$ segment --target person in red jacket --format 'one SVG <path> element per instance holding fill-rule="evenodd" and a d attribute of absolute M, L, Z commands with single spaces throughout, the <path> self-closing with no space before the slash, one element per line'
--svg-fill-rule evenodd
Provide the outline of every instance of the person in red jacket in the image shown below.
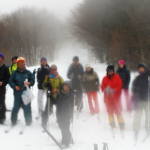
<path fill-rule="evenodd" d="M 122 111 L 121 104 L 121 94 L 122 82 L 120 76 L 115 73 L 114 72 L 114 67 L 113 65 L 109 65 L 107 68 L 107 74 L 103 79 L 101 86 L 102 93 L 103 91 L 104 93 L 104 101 L 106 105 L 107 109 L 109 122 L 112 130 L 115 128 L 114 113 L 117 115 L 118 122 L 121 130 L 122 132 L 124 129 L 124 120 L 121 111 Z"/>

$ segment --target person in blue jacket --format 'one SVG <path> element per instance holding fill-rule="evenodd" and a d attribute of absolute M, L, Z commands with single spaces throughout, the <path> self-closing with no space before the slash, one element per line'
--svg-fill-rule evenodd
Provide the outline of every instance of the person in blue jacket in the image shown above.
<path fill-rule="evenodd" d="M 78 97 L 76 102 L 77 110 L 77 111 L 81 112 L 82 108 L 83 108 L 82 95 L 83 95 L 82 82 L 81 82 L 83 74 L 84 74 L 84 69 L 82 65 L 82 64 L 79 63 L 79 58 L 78 56 L 74 56 L 73 59 L 73 63 L 69 66 L 67 74 L 68 79 L 72 80 L 71 81 L 73 90 L 77 90 L 78 92 Z"/>
<path fill-rule="evenodd" d="M 28 82 L 26 83 L 28 87 L 29 86 L 33 86 L 35 82 L 35 79 L 33 75 L 30 71 L 25 68 L 25 59 L 23 57 L 19 57 L 17 60 L 17 66 L 18 66 L 17 70 L 13 72 L 9 80 L 9 84 L 10 86 L 14 91 L 14 105 L 11 116 L 12 125 L 16 125 L 17 119 L 17 115 L 19 111 L 20 107 L 22 107 L 24 111 L 24 114 L 26 125 L 30 125 L 32 121 L 31 108 L 31 103 L 30 103 L 26 105 L 23 103 L 22 98 L 23 91 L 26 90 L 24 83 L 24 82 L 27 78 Z"/>

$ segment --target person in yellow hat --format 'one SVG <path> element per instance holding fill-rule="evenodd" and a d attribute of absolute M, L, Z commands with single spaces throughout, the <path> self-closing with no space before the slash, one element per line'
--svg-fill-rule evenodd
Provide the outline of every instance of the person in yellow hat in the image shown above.
<path fill-rule="evenodd" d="M 14 90 L 14 105 L 11 116 L 12 125 L 16 125 L 17 119 L 17 115 L 21 106 L 23 107 L 24 113 L 26 125 L 30 125 L 32 121 L 31 108 L 31 103 L 30 103 L 26 105 L 23 103 L 22 98 L 23 91 L 26 90 L 26 87 L 24 86 L 25 82 L 24 82 L 27 78 L 28 82 L 26 83 L 28 87 L 29 86 L 33 86 L 35 82 L 35 79 L 33 75 L 30 71 L 25 68 L 25 59 L 22 57 L 18 57 L 17 61 L 17 65 L 18 67 L 16 71 L 14 71 L 10 77 L 9 82 L 10 87 Z"/>

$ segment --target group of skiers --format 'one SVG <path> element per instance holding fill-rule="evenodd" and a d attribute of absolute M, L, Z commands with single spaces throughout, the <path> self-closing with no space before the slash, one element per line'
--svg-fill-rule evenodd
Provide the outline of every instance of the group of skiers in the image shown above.
<path fill-rule="evenodd" d="M 148 94 L 149 76 L 149 71 L 145 64 L 138 64 L 138 70 L 139 74 L 134 80 L 132 86 L 132 97 L 129 92 L 130 77 L 130 73 L 126 66 L 124 61 L 120 60 L 118 63 L 118 69 L 115 73 L 114 65 L 109 65 L 106 69 L 106 75 L 103 79 L 101 85 L 98 75 L 94 70 L 91 65 L 87 64 L 85 67 L 85 72 L 83 66 L 79 62 L 79 57 L 75 56 L 72 63 L 68 69 L 67 76 L 70 81 L 64 81 L 57 71 L 57 67 L 55 64 L 50 67 L 47 62 L 47 59 L 44 57 L 41 58 L 40 63 L 41 67 L 37 69 L 38 97 L 37 99 L 38 103 L 38 109 L 39 115 L 42 119 L 42 125 L 45 126 L 47 125 L 48 115 L 53 113 L 53 106 L 56 105 L 56 110 L 57 122 L 61 130 L 62 136 L 62 145 L 65 145 L 66 148 L 69 147 L 70 142 L 73 142 L 70 131 L 70 122 L 72 121 L 74 110 L 76 105 L 78 113 L 81 113 L 83 108 L 83 93 L 87 94 L 88 101 L 90 113 L 92 115 L 100 113 L 98 96 L 98 92 L 102 91 L 104 94 L 104 102 L 106 105 L 108 114 L 108 118 L 112 131 L 115 127 L 114 114 L 116 114 L 121 131 L 123 132 L 125 124 L 122 112 L 121 96 L 123 92 L 125 95 L 127 107 L 128 112 L 131 112 L 134 108 L 135 112 L 133 124 L 133 128 L 136 135 L 138 134 L 140 127 L 140 121 L 142 114 L 143 108 L 145 111 L 145 127 L 148 133 L 150 130 L 150 112 L 149 110 L 150 106 Z M 16 57 L 16 56 L 12 58 L 12 64 L 9 68 L 3 63 L 4 59 L 4 55 L 0 52 L 0 123 L 3 124 L 6 118 L 5 114 L 6 110 L 5 101 L 6 86 L 8 83 L 14 91 L 14 105 L 11 116 L 12 125 L 15 125 L 17 121 L 17 115 L 21 107 L 23 108 L 25 117 L 26 125 L 30 125 L 32 122 L 31 103 L 25 105 L 22 100 L 22 96 L 23 92 L 26 88 L 25 84 L 30 87 L 30 86 L 34 86 L 35 80 L 35 76 L 36 70 L 32 73 L 25 68 L 25 59 L 22 57 Z M 45 108 L 43 110 L 43 99 L 46 92 L 47 94 L 47 100 Z M 27 78 L 28 82 L 24 82 Z"/>

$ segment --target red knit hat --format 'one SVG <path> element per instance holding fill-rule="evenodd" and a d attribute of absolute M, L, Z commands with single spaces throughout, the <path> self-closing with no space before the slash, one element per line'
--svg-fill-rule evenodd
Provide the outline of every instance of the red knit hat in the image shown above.
<path fill-rule="evenodd" d="M 118 66 L 121 62 L 121 64 L 125 65 L 125 64 L 124 60 L 121 60 L 118 62 Z"/>

